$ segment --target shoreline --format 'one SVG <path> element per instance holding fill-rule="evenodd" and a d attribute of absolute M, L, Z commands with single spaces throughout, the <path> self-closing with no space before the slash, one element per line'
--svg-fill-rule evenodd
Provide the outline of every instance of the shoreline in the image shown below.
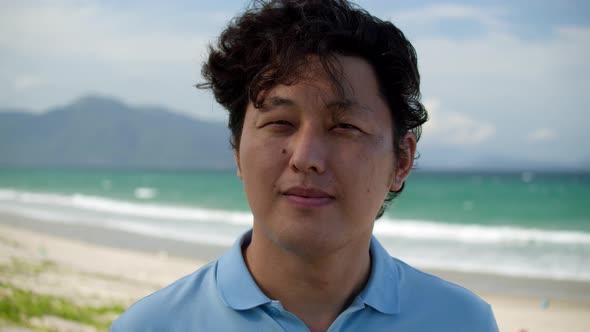
<path fill-rule="evenodd" d="M 213 261 L 222 255 L 229 247 L 225 246 L 210 244 L 201 244 L 139 234 L 116 229 L 80 224 L 74 224 L 50 221 L 43 221 L 32 218 L 5 212 L 0 212 L 0 225 L 7 225 L 47 234 L 64 238 L 73 239 L 87 243 L 126 250 L 130 250 L 151 253 L 160 253 L 165 252 L 169 255 L 181 258 L 194 259 L 201 261 Z"/>
<path fill-rule="evenodd" d="M 195 243 L 133 233 L 121 230 L 98 227 L 89 225 L 42 221 L 5 212 L 0 212 L 0 225 L 7 225 L 64 238 L 71 239 L 97 245 L 115 248 L 196 260 L 203 262 L 211 262 L 221 256 L 230 246 Z M 590 303 L 590 282 L 571 280 L 545 279 L 482 273 L 435 269 L 421 269 L 427 272 L 464 287 L 478 294 L 485 293 L 512 296 L 526 296 L 542 298 L 551 298 L 563 300 L 572 300 Z"/>
<path fill-rule="evenodd" d="M 110 315 L 96 316 L 96 325 L 87 326 L 85 322 L 71 322 L 48 312 L 42 318 L 34 317 L 17 327 L 63 330 L 106 331 L 111 321 L 132 303 L 190 273 L 216 258 L 225 251 L 225 247 L 204 245 L 157 238 L 86 225 L 77 225 L 42 221 L 0 212 L 0 296 L 18 290 L 25 290 L 36 296 L 53 296 L 65 299 L 77 305 L 115 308 Z M 426 270 L 429 272 L 474 291 L 492 306 L 501 331 L 513 332 L 522 329 L 532 332 L 566 331 L 584 331 L 590 324 L 590 283 L 506 277 L 473 273 Z M 0 331 L 10 330 L 15 323 L 0 320 Z"/>

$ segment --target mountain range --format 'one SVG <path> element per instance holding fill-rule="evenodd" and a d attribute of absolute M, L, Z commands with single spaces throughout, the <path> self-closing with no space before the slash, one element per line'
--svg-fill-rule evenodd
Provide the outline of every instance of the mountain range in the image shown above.
<path fill-rule="evenodd" d="M 40 114 L 18 111 L 0 111 L 0 167 L 58 167 L 125 168 L 170 169 L 229 169 L 234 167 L 233 155 L 229 143 L 229 130 L 221 123 L 201 121 L 161 107 L 132 107 L 116 99 L 96 96 L 88 96 L 79 99 L 68 105 L 55 108 Z"/>

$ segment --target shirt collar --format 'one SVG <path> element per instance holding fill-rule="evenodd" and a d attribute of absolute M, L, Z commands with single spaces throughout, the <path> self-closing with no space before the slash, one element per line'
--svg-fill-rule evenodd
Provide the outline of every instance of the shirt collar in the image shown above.
<path fill-rule="evenodd" d="M 229 307 L 236 310 L 247 310 L 272 301 L 262 292 L 253 279 L 244 261 L 242 254 L 242 248 L 243 244 L 251 240 L 251 230 L 240 237 L 224 255 L 218 260 L 217 269 L 217 281 L 219 292 L 224 303 Z"/>
<path fill-rule="evenodd" d="M 370 249 L 372 259 L 371 272 L 368 283 L 363 291 L 359 295 L 363 302 L 376 310 L 386 314 L 394 314 L 400 312 L 399 290 L 399 275 L 398 270 L 392 259 L 388 253 L 382 246 L 377 239 L 373 236 L 371 240 Z"/>
<path fill-rule="evenodd" d="M 251 240 L 252 231 L 250 230 L 238 239 L 232 246 L 219 260 L 217 266 L 217 278 L 218 288 L 222 299 L 227 306 L 236 310 L 247 310 L 268 303 L 272 302 L 260 289 L 253 279 L 244 261 L 242 254 L 242 246 Z M 394 314 L 400 312 L 399 295 L 399 276 L 398 271 L 390 256 L 374 236 L 372 237 L 370 247 L 372 260 L 370 277 L 365 289 L 359 294 L 359 298 L 367 305 L 385 314 Z"/>

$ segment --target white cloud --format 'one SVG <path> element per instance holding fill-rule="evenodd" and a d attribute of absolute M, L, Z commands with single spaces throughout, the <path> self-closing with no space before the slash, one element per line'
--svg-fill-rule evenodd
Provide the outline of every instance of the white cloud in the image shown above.
<path fill-rule="evenodd" d="M 527 141 L 536 143 L 539 142 L 547 142 L 556 140 L 558 137 L 557 133 L 553 130 L 546 128 L 540 128 L 530 132 L 527 136 Z"/>
<path fill-rule="evenodd" d="M 590 69 L 586 62 L 590 53 L 590 28 L 561 27 L 556 29 L 553 36 L 548 40 L 538 41 L 521 39 L 514 35 L 492 32 L 484 37 L 471 40 L 453 40 L 449 38 L 429 38 L 417 39 L 414 43 L 418 50 L 422 66 L 425 72 L 432 74 L 443 74 L 460 75 L 465 74 L 473 76 L 477 75 L 504 76 L 507 82 L 512 79 L 521 81 L 525 79 L 550 79 L 561 78 L 573 72 L 561 70 L 578 67 L 586 72 Z M 553 74 L 558 76 L 549 76 Z"/>
<path fill-rule="evenodd" d="M 416 48 L 419 60 L 423 95 L 426 100 L 436 97 L 444 102 L 440 110 L 446 124 L 436 123 L 431 130 L 425 125 L 424 136 L 425 143 L 456 142 L 480 141 L 478 151 L 483 153 L 498 154 L 538 160 L 549 160 L 556 158 L 573 163 L 587 153 L 579 141 L 590 140 L 590 135 L 583 122 L 572 123 L 571 119 L 587 119 L 587 107 L 590 103 L 590 94 L 586 91 L 590 85 L 590 25 L 552 25 L 533 37 L 520 34 L 517 25 L 503 20 L 502 11 L 484 12 L 480 9 L 468 7 L 438 12 L 426 6 L 424 22 L 434 22 L 439 18 L 466 17 L 480 21 L 485 30 L 474 38 L 456 38 L 451 34 L 432 33 L 434 25 L 425 29 L 419 21 L 406 20 L 401 28 L 410 33 L 411 41 Z M 464 119 L 465 115 L 479 125 L 479 130 L 455 132 L 446 128 L 462 122 L 465 128 L 474 123 Z M 532 142 L 548 143 L 541 149 L 531 149 L 528 145 Z M 551 128 L 553 135 L 544 130 L 528 135 L 527 131 L 534 132 L 534 128 Z M 431 112 L 433 124 L 437 121 L 436 107 Z M 396 15 L 392 15 L 392 22 L 397 22 Z M 431 141 L 428 136 L 437 137 Z"/>
<path fill-rule="evenodd" d="M 39 77 L 32 75 L 24 75 L 17 77 L 14 81 L 14 89 L 19 90 L 25 90 L 37 87 L 41 85 L 42 85 L 42 81 Z"/>
<path fill-rule="evenodd" d="M 200 65 L 204 58 L 207 43 L 215 37 L 232 15 L 231 9 L 199 10 L 199 4 L 190 4 L 194 10 L 179 10 L 179 4 L 151 2 L 132 4 L 115 2 L 81 1 L 40 1 L 21 0 L 2 2 L 0 13 L 0 77 L 0 108 L 18 108 L 41 111 L 67 103 L 83 95 L 98 94 L 113 96 L 134 104 L 159 104 L 194 115 L 201 114 L 205 117 L 210 117 L 211 99 L 207 93 L 195 91 L 193 84 L 200 81 Z"/>
<path fill-rule="evenodd" d="M 494 125 L 482 121 L 474 118 L 466 114 L 454 111 L 440 111 L 440 101 L 436 100 L 430 100 L 423 102 L 429 113 L 429 120 L 424 126 L 424 134 L 428 141 L 437 142 L 437 144 L 456 145 L 475 145 L 483 143 L 493 137 L 496 131 Z"/>
<path fill-rule="evenodd" d="M 394 23 L 402 22 L 403 30 L 411 33 L 415 31 L 425 31 L 424 25 L 446 19 L 470 19 L 481 23 L 486 29 L 486 33 L 477 38 L 457 39 L 450 34 L 444 35 L 428 33 L 418 34 L 411 40 L 418 52 L 422 72 L 428 75 L 451 75 L 448 77 L 474 77 L 484 79 L 480 74 L 505 78 L 505 82 L 516 81 L 520 84 L 524 80 L 535 80 L 542 79 L 551 83 L 575 73 L 585 77 L 590 76 L 590 68 L 587 61 L 590 56 L 590 27 L 568 25 L 554 26 L 552 32 L 536 39 L 524 39 L 509 29 L 510 23 L 503 18 L 504 9 L 452 4 L 436 4 L 409 11 L 399 12 L 391 16 Z M 426 32 L 434 32 L 436 27 L 429 27 Z M 579 73 L 580 68 L 585 74 Z"/>
<path fill-rule="evenodd" d="M 18 52 L 40 56 L 91 58 L 107 62 L 141 63 L 150 62 L 174 62 L 199 60 L 207 40 L 194 31 L 187 30 L 183 33 L 176 31 L 167 31 L 166 27 L 156 22 L 147 22 L 143 17 L 124 12 L 115 12 L 87 2 L 59 3 L 40 2 L 35 5 L 26 5 L 20 6 L 13 4 L 11 9 L 0 11 L 0 48 Z"/>
<path fill-rule="evenodd" d="M 473 20 L 489 27 L 498 27 L 502 25 L 497 16 L 504 11 L 497 9 L 483 8 L 470 5 L 464 5 L 448 3 L 439 3 L 416 9 L 396 13 L 392 16 L 396 24 L 405 25 L 426 25 L 438 22 L 444 20 Z"/>

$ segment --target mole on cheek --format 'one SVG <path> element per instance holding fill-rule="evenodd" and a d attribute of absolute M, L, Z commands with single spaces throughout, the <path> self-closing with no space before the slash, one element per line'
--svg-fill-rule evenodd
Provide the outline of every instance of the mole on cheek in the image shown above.
<path fill-rule="evenodd" d="M 286 149 L 282 149 L 281 153 L 284 154 L 286 153 Z"/>

